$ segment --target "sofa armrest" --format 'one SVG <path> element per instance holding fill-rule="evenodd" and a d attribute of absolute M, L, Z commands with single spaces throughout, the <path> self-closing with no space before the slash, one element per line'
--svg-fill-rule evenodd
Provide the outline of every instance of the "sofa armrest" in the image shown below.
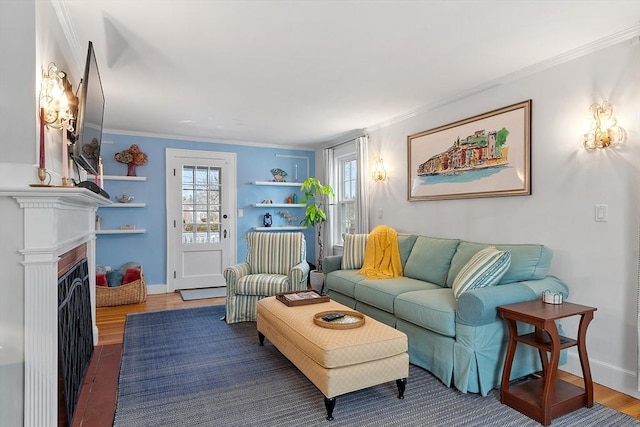
<path fill-rule="evenodd" d="M 291 269 L 288 276 L 289 278 L 290 291 L 301 290 L 307 289 L 307 281 L 310 268 L 309 264 L 305 261 L 302 261 Z"/>
<path fill-rule="evenodd" d="M 340 270 L 342 261 L 342 255 L 334 255 L 332 256 L 328 256 L 323 259 L 323 272 L 325 275 L 333 271 Z"/>
<path fill-rule="evenodd" d="M 235 295 L 235 285 L 238 279 L 242 277 L 250 274 L 250 265 L 246 262 L 227 267 L 224 271 L 223 274 L 225 278 L 227 289 L 227 295 Z"/>
<path fill-rule="evenodd" d="M 548 276 L 543 279 L 518 282 L 510 284 L 473 289 L 462 294 L 458 300 L 457 305 L 456 321 L 469 326 L 478 326 L 494 322 L 499 319 L 497 310 L 498 306 L 528 301 L 541 298 L 543 291 L 548 290 L 554 293 L 562 293 L 565 300 L 568 296 L 568 287 L 554 276 Z"/>

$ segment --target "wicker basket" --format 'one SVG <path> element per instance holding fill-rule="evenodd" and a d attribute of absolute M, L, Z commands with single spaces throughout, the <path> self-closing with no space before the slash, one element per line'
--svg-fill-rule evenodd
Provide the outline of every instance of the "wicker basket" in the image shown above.
<path fill-rule="evenodd" d="M 126 284 L 115 287 L 96 286 L 96 307 L 105 307 L 139 303 L 146 301 L 147 292 L 147 288 L 142 271 L 139 279 Z"/>

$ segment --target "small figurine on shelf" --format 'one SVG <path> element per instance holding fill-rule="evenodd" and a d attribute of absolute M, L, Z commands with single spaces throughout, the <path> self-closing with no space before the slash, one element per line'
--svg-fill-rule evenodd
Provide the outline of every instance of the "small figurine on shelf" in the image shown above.
<path fill-rule="evenodd" d="M 122 195 L 118 197 L 116 197 L 116 201 L 117 201 L 120 203 L 128 203 L 134 200 L 134 196 L 130 196 L 126 193 L 122 193 Z"/>
<path fill-rule="evenodd" d="M 292 214 L 287 210 L 283 210 L 279 212 L 279 213 L 283 218 L 285 221 L 285 225 L 287 226 L 291 226 L 296 220 L 296 218 L 292 216 Z"/>

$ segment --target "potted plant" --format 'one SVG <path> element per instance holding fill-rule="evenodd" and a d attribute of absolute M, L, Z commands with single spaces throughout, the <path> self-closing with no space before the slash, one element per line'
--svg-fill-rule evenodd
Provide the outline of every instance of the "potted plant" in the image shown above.
<path fill-rule="evenodd" d="M 327 220 L 325 209 L 330 198 L 335 196 L 334 191 L 330 185 L 321 183 L 316 177 L 308 177 L 301 185 L 300 190 L 304 193 L 304 197 L 300 202 L 307 205 L 304 217 L 301 224 L 305 226 L 310 226 L 316 228 L 318 247 L 318 257 L 315 270 L 310 273 L 312 287 L 317 290 L 321 290 L 324 277 L 322 267 L 323 252 L 322 231 L 322 226 Z"/>

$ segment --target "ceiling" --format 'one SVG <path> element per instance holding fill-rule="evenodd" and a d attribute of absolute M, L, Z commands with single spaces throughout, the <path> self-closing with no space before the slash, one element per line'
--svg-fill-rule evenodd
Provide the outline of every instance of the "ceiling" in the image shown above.
<path fill-rule="evenodd" d="M 526 71 L 542 67 L 605 42 L 639 34 L 640 2 L 616 0 L 540 1 L 511 0 L 441 1 L 323 1 L 103 0 L 52 0 L 79 63 L 84 65 L 87 41 L 94 42 L 106 100 L 104 126 L 106 130 L 174 136 L 188 139 L 225 140 L 312 148 L 352 133 L 354 129 L 374 129 L 401 118 L 487 88 Z"/>

